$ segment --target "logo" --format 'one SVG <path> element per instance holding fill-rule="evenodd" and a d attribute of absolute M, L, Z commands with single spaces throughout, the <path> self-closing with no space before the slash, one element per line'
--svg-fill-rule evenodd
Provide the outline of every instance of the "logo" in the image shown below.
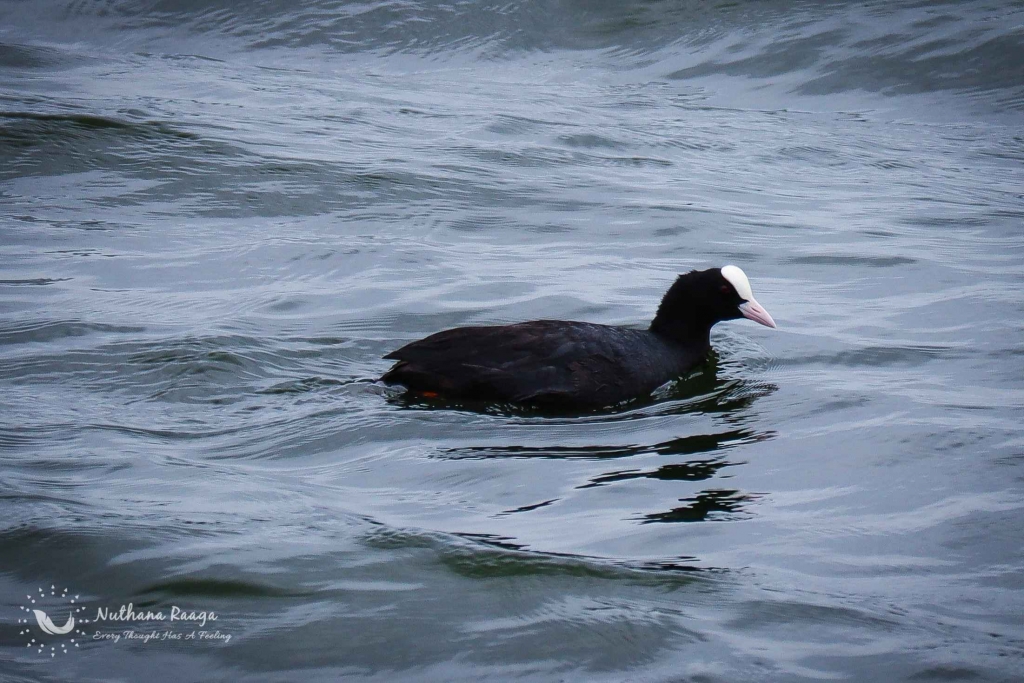
<path fill-rule="evenodd" d="M 24 617 L 18 619 L 20 635 L 24 636 L 26 647 L 53 658 L 59 653 L 68 653 L 87 641 L 126 642 L 146 644 L 153 642 L 207 642 L 213 644 L 228 644 L 233 635 L 217 628 L 220 615 L 212 610 L 202 610 L 170 605 L 168 609 L 136 609 L 132 601 L 115 607 L 107 605 L 94 606 L 95 613 L 91 620 L 84 617 L 86 606 L 79 603 L 79 595 L 70 596 L 67 587 L 60 591 L 52 584 L 49 591 L 39 587 L 37 595 L 26 595 L 27 602 L 20 607 Z"/>
<path fill-rule="evenodd" d="M 28 603 L 20 607 L 26 617 L 18 619 L 18 623 L 25 626 L 19 633 L 26 637 L 26 647 L 35 648 L 38 654 L 42 654 L 48 650 L 51 658 L 59 652 L 66 654 L 70 645 L 77 649 L 86 633 L 78 626 L 89 622 L 83 618 L 76 619 L 76 615 L 84 611 L 86 607 L 76 604 L 80 596 L 69 597 L 67 587 L 58 594 L 55 584 L 51 586 L 48 594 L 43 588 L 38 588 L 38 596 L 26 595 Z M 59 620 L 65 614 L 69 615 L 63 625 L 57 626 L 47 612 L 41 607 L 45 607 Z"/>

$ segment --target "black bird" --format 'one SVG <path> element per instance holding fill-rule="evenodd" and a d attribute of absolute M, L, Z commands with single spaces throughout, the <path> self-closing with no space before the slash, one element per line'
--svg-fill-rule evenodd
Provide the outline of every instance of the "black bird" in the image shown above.
<path fill-rule="evenodd" d="M 457 328 L 438 332 L 383 356 L 398 362 L 380 378 L 384 383 L 404 385 L 411 393 L 421 396 L 533 404 L 552 407 L 602 407 L 647 394 L 699 364 L 710 350 L 710 330 L 717 322 L 745 317 L 775 329 L 773 318 L 753 297 L 748 279 L 741 269 L 733 265 L 680 275 L 665 295 L 648 330 L 570 321 L 542 320 L 499 326 Z"/>

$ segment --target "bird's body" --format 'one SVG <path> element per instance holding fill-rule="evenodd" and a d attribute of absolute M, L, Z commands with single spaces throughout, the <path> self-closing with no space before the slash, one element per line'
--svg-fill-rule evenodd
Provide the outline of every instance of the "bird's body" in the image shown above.
<path fill-rule="evenodd" d="M 570 321 L 542 320 L 500 326 L 456 328 L 439 332 L 391 352 L 384 357 L 398 362 L 380 378 L 387 384 L 401 384 L 415 394 L 461 399 L 537 404 L 548 406 L 607 406 L 647 394 L 703 362 L 710 348 L 710 328 L 719 321 L 745 316 L 774 328 L 774 321 L 753 298 L 745 275 L 735 266 L 682 274 L 664 298 L 649 330 Z"/>
<path fill-rule="evenodd" d="M 381 380 L 404 385 L 411 391 L 458 398 L 544 404 L 611 405 L 633 397 L 646 394 L 682 374 L 701 361 L 709 349 L 707 345 L 695 348 L 681 345 L 650 331 L 572 321 L 541 320 L 503 326 L 457 328 L 440 332 L 405 346 L 384 357 L 399 361 Z"/>

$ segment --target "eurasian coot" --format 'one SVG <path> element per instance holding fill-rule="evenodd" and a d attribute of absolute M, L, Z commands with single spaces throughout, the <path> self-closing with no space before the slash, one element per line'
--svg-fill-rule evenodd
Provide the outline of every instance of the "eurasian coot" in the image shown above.
<path fill-rule="evenodd" d="M 560 407 L 613 405 L 627 399 L 645 395 L 702 362 L 710 348 L 710 328 L 718 322 L 745 317 L 775 329 L 773 318 L 754 299 L 747 276 L 737 266 L 730 266 L 681 274 L 665 295 L 648 330 L 570 321 L 542 320 L 502 326 L 456 328 L 439 332 L 389 353 L 384 358 L 398 361 L 381 379 L 384 383 L 404 385 L 409 391 L 423 396 L 535 404 Z"/>

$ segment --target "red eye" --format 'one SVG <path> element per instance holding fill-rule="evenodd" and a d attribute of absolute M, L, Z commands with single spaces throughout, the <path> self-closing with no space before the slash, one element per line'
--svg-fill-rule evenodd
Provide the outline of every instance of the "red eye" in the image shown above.
<path fill-rule="evenodd" d="M 719 290 L 723 293 L 729 293 L 730 289 L 728 285 L 721 285 Z"/>

